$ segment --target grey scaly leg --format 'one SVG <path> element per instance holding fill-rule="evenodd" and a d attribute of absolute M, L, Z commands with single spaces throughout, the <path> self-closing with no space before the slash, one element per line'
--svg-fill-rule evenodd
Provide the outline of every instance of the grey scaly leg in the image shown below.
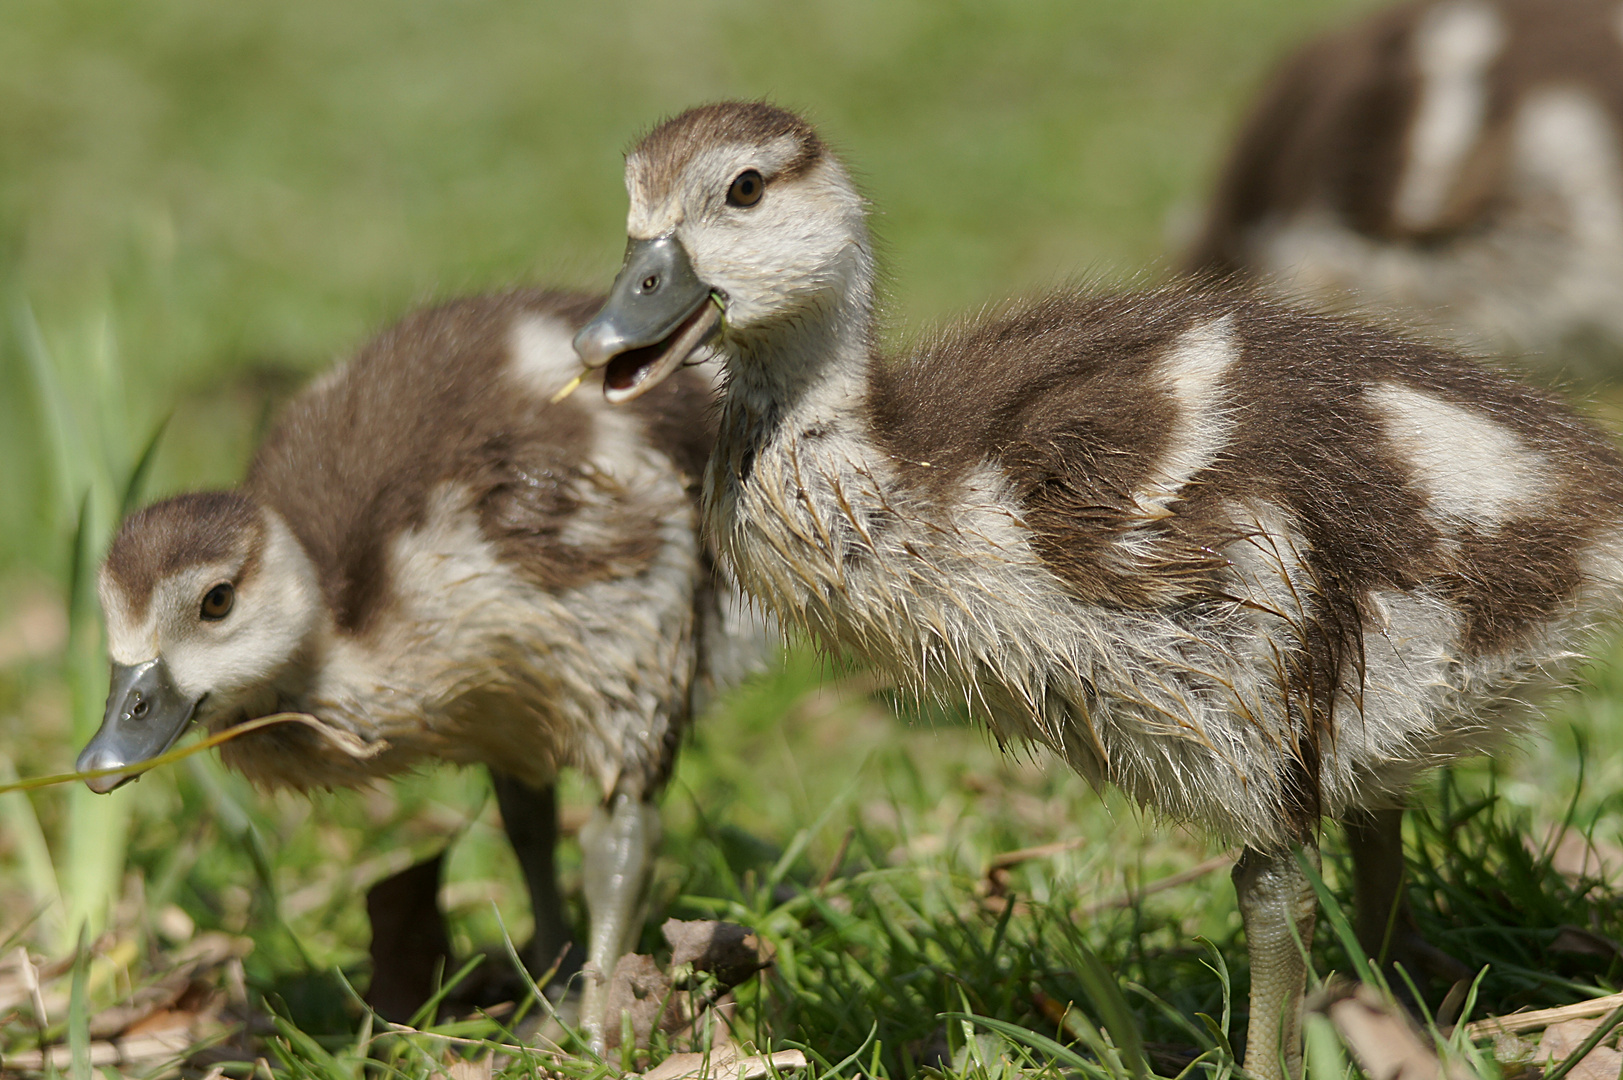
<path fill-rule="evenodd" d="M 1316 897 L 1292 850 L 1266 854 L 1247 847 L 1232 874 L 1249 951 L 1251 976 L 1250 1011 L 1244 1067 L 1260 1080 L 1294 1080 L 1302 1074 L 1301 1014 L 1307 971 L 1302 948 L 1311 941 L 1316 915 Z M 1316 870 L 1319 862 L 1317 846 L 1310 843 L 1303 850 Z"/>
<path fill-rule="evenodd" d="M 537 977 L 559 963 L 559 971 L 548 987 L 563 987 L 579 966 L 578 950 L 570 948 L 573 935 L 557 883 L 554 856 L 557 839 L 556 788 L 552 785 L 536 788 L 492 768 L 491 776 L 504 828 L 517 857 L 529 893 L 535 930 L 522 958 Z"/>
<path fill-rule="evenodd" d="M 1403 809 L 1355 810 L 1344 817 L 1353 875 L 1355 930 L 1360 944 L 1372 963 L 1400 964 L 1418 984 L 1426 974 L 1452 982 L 1470 978 L 1472 970 L 1425 940 L 1416 929 L 1403 890 L 1405 867 L 1402 842 Z M 1408 997 L 1406 984 L 1395 976 L 1390 979 L 1393 990 L 1404 1000 Z"/>
<path fill-rule="evenodd" d="M 580 1023 L 594 1050 L 601 1052 L 604 1045 L 604 1007 L 608 979 L 618 958 L 632 948 L 638 927 L 638 916 L 661 835 L 661 823 L 657 808 L 643 796 L 617 791 L 595 813 L 580 835 L 583 863 L 583 885 L 590 924 Z"/>
<path fill-rule="evenodd" d="M 1402 809 L 1351 811 L 1343 820 L 1352 863 L 1355 931 L 1360 945 L 1372 962 L 1379 964 L 1389 957 L 1402 962 L 1404 958 L 1394 954 L 1402 949 L 1402 940 L 1408 928 L 1408 912 L 1402 896 L 1404 865 L 1401 830 Z"/>

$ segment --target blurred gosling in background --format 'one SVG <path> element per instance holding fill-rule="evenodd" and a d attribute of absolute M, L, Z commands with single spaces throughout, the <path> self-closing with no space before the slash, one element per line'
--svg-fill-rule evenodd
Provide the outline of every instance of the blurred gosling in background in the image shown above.
<path fill-rule="evenodd" d="M 1623 9 L 1609 0 L 1427 0 L 1395 6 L 1303 46 L 1278 68 L 1253 104 L 1229 153 L 1188 267 L 1201 273 L 1245 275 L 1287 295 L 1330 308 L 1382 310 L 1469 347 L 1529 358 L 1542 367 L 1586 377 L 1623 377 Z"/>

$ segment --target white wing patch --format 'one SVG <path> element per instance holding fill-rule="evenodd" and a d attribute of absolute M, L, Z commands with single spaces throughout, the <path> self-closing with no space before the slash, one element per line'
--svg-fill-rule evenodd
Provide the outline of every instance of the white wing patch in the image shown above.
<path fill-rule="evenodd" d="M 1445 209 L 1460 168 L 1482 130 L 1487 108 L 1486 72 L 1504 46 L 1508 35 L 1499 15 L 1491 6 L 1471 0 L 1453 0 L 1427 10 L 1414 32 L 1414 53 L 1421 84 L 1419 104 L 1409 134 L 1407 163 L 1394 199 L 1393 216 L 1404 226 L 1422 230 L 1436 223 Z"/>
<path fill-rule="evenodd" d="M 1566 213 L 1565 230 L 1583 247 L 1612 252 L 1623 246 L 1623 172 L 1614 124 L 1605 106 L 1590 94 L 1566 87 L 1545 89 L 1530 95 L 1521 109 L 1515 133 L 1517 163 L 1543 188 L 1557 195 Z M 1602 286 L 1608 296 L 1615 296 L 1615 282 L 1607 281 Z"/>
<path fill-rule="evenodd" d="M 1387 437 L 1401 459 L 1410 465 L 1413 481 L 1427 499 L 1434 514 L 1448 521 L 1495 528 L 1511 517 L 1534 508 L 1549 494 L 1553 472 L 1545 455 L 1526 446 L 1515 433 L 1482 414 L 1404 385 L 1383 383 L 1366 392 L 1385 424 Z"/>
<path fill-rule="evenodd" d="M 1223 379 L 1238 357 L 1240 348 L 1234 338 L 1231 314 L 1187 329 L 1161 360 L 1159 374 L 1170 390 L 1179 411 L 1163 459 L 1158 463 L 1154 480 L 1133 495 L 1137 504 L 1151 519 L 1164 516 L 1170 503 L 1180 497 L 1183 489 L 1197 473 L 1211 465 L 1228 442 L 1234 419 L 1224 404 Z"/>
<path fill-rule="evenodd" d="M 582 364 L 572 345 L 574 331 L 565 321 L 550 315 L 526 314 L 516 319 L 512 325 L 510 345 L 510 371 L 524 385 L 532 389 L 538 396 L 549 399 L 582 372 Z"/>

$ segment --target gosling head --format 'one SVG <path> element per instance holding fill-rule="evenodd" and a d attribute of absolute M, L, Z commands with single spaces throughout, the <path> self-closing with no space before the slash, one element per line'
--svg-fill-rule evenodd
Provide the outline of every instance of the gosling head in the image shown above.
<path fill-rule="evenodd" d="M 160 501 L 127 518 L 114 540 L 98 577 L 111 661 L 111 686 L 102 725 L 77 759 L 79 771 L 135 766 L 168 750 L 192 723 L 250 708 L 268 696 L 321 622 L 322 596 L 308 555 L 277 514 L 239 493 L 195 493 Z M 139 768 L 86 781 L 93 790 L 105 793 L 136 777 Z"/>
<path fill-rule="evenodd" d="M 612 402 L 626 401 L 651 389 L 682 364 L 704 358 L 707 343 L 732 358 L 741 342 L 788 320 L 801 320 L 817 309 L 833 310 L 855 298 L 867 305 L 871 292 L 872 263 L 862 200 L 846 171 L 805 120 L 765 103 L 724 103 L 695 108 L 655 128 L 627 157 L 629 241 L 624 264 L 603 310 L 576 335 L 575 346 L 588 368 L 605 367 L 605 395 Z"/>

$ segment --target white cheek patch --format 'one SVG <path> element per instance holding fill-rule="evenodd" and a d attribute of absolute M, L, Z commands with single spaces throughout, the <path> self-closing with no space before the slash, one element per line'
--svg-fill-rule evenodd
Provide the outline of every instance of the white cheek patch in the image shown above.
<path fill-rule="evenodd" d="M 1420 97 L 1409 134 L 1407 161 L 1394 199 L 1393 213 L 1399 225 L 1421 231 L 1435 224 L 1444 212 L 1461 166 L 1481 133 L 1487 110 L 1486 73 L 1506 43 L 1507 31 L 1498 13 L 1490 5 L 1472 0 L 1448 0 L 1426 11 L 1414 33 L 1414 59 L 1420 75 Z"/>
<path fill-rule="evenodd" d="M 549 400 L 566 385 L 581 374 L 581 362 L 573 347 L 573 330 L 566 322 L 553 316 L 529 314 L 516 318 L 510 331 L 508 371 L 520 384 L 533 391 L 536 396 Z"/>
<path fill-rule="evenodd" d="M 1554 473 L 1544 455 L 1527 447 L 1514 432 L 1481 414 L 1410 387 L 1387 383 L 1370 388 L 1366 395 L 1386 427 L 1386 435 L 1397 457 L 1409 465 L 1413 482 L 1426 498 L 1433 514 L 1447 521 L 1467 523 L 1492 529 L 1514 516 L 1536 508 L 1549 494 Z"/>
<path fill-rule="evenodd" d="M 1159 361 L 1157 374 L 1170 391 L 1179 412 L 1153 482 L 1133 494 L 1136 503 L 1149 517 L 1161 517 L 1195 475 L 1213 464 L 1231 436 L 1233 417 L 1224 406 L 1223 381 L 1240 354 L 1233 333 L 1233 317 L 1227 315 L 1187 329 Z"/>
<path fill-rule="evenodd" d="M 837 163 L 828 158 L 775 189 L 769 181 L 768 194 L 755 209 L 711 228 L 687 228 L 682 235 L 704 280 L 728 294 L 727 317 L 730 325 L 749 326 L 811 301 L 860 308 L 871 301 L 872 255 L 866 239 L 862 203 Z"/>
<path fill-rule="evenodd" d="M 189 695 L 229 694 L 252 689 L 276 677 L 320 623 L 324 607 L 315 571 L 302 547 L 277 515 L 265 510 L 266 534 L 258 570 L 238 587 L 232 613 L 216 624 L 200 621 L 196 606 L 204 590 L 222 575 L 216 570 L 194 570 L 166 583 L 176 590 L 161 609 L 168 612 L 162 649 L 177 687 Z"/>

